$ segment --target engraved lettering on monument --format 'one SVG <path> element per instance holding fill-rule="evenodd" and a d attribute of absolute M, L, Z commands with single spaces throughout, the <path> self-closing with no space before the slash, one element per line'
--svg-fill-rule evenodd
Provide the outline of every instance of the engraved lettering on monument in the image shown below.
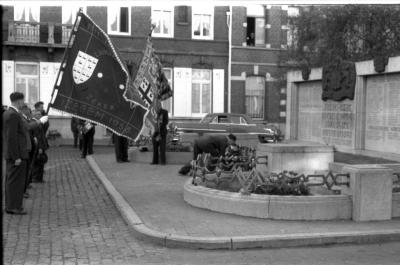
<path fill-rule="evenodd" d="M 365 146 L 367 150 L 383 151 L 386 152 L 400 153 L 400 75 L 395 75 L 377 76 L 369 77 L 367 81 L 366 106 L 366 127 Z"/>

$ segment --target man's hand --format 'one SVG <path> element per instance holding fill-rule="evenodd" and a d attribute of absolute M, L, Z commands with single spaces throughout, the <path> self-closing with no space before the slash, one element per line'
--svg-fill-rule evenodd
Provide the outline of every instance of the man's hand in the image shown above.
<path fill-rule="evenodd" d="M 34 143 L 37 144 L 38 142 L 38 141 L 37 137 L 34 137 Z"/>
<path fill-rule="evenodd" d="M 23 161 L 19 158 L 15 160 L 15 166 L 19 166 L 21 163 Z"/>
<path fill-rule="evenodd" d="M 43 124 L 47 122 L 48 122 L 48 116 L 44 116 L 40 118 L 39 121 Z"/>
<path fill-rule="evenodd" d="M 38 149 L 38 153 L 41 154 L 43 153 L 43 150 L 42 149 Z"/>

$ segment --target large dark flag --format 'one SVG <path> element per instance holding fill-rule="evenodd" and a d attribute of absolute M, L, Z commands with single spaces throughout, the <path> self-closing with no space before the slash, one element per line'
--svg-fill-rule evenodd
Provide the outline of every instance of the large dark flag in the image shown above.
<path fill-rule="evenodd" d="M 149 108 L 149 115 L 147 116 L 146 123 L 150 130 L 154 131 L 154 128 L 157 121 L 157 112 L 161 106 L 160 102 L 172 96 L 172 91 L 165 76 L 160 60 L 156 54 L 151 41 L 151 37 L 148 37 L 144 54 L 135 78 L 132 83 L 128 87 L 124 95 L 125 98 L 133 102 L 138 102 L 138 92 L 146 107 Z"/>
<path fill-rule="evenodd" d="M 123 95 L 128 86 L 131 82 L 125 66 L 121 61 L 119 56 L 107 34 L 83 13 L 79 12 L 72 33 L 71 39 L 62 63 L 52 98 L 51 107 L 71 114 L 76 117 L 81 118 L 106 127 L 115 133 L 136 140 L 144 127 L 146 117 L 149 112 L 147 107 L 138 94 L 132 93 L 130 101 L 126 100 Z"/>

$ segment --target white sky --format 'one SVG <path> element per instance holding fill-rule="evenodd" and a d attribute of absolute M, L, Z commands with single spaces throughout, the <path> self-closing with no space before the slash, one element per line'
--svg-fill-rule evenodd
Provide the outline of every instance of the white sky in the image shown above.
<path fill-rule="evenodd" d="M 250 0 L 204 0 L 166 0 L 162 1 L 158 0 L 122 0 L 110 1 L 88 0 L 84 1 L 68 0 L 59 1 L 49 0 L 43 0 L 39 1 L 33 0 L 0 0 L 0 4 L 5 5 L 13 5 L 16 3 L 30 4 L 35 3 L 35 5 L 47 6 L 68 5 L 85 5 L 102 6 L 111 4 L 116 5 L 146 6 L 159 4 L 180 5 L 189 5 L 202 3 L 200 5 L 236 5 L 238 6 L 252 4 L 279 5 L 296 5 L 325 4 L 400 4 L 400 0 L 352 0 L 348 1 L 342 0 L 292 0 L 279 0 L 281 1 L 273 0 L 268 1 Z"/>

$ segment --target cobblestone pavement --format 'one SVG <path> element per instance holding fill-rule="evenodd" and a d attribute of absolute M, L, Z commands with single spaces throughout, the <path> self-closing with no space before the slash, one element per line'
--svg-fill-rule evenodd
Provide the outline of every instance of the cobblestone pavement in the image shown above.
<path fill-rule="evenodd" d="M 191 250 L 183 249 L 168 249 L 137 240 L 127 226 L 104 189 L 92 172 L 84 159 L 80 159 L 77 151 L 67 147 L 50 150 L 44 185 L 36 183 L 30 191 L 31 197 L 26 200 L 25 207 L 28 211 L 28 215 L 24 216 L 3 215 L 3 240 L 4 264 L 140 264 L 146 265 L 155 264 L 267 264 L 389 264 L 400 264 L 400 256 L 397 252 L 400 248 L 400 242 L 369 245 L 350 245 L 314 248 L 298 248 L 270 250 L 220 251 Z"/>

